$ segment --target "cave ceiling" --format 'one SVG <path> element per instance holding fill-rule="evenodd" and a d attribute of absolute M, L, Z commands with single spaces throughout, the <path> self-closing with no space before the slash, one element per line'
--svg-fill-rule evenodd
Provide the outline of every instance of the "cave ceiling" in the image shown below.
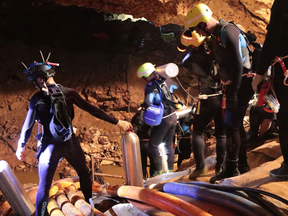
<path fill-rule="evenodd" d="M 193 0 L 49 0 L 63 6 L 75 5 L 79 7 L 92 8 L 99 12 L 102 12 L 114 14 L 127 14 L 131 15 L 135 18 L 141 18 L 143 17 L 148 20 L 153 22 L 155 26 L 159 26 L 172 23 L 174 24 L 183 25 L 183 21 L 186 14 L 195 4 L 204 3 L 208 5 L 213 12 L 213 16 L 218 19 L 224 19 L 228 21 L 233 21 L 238 24 L 241 24 L 247 32 L 249 30 L 256 33 L 262 42 L 264 39 L 265 32 L 270 16 L 270 9 L 274 0 L 205 0 L 201 1 Z"/>

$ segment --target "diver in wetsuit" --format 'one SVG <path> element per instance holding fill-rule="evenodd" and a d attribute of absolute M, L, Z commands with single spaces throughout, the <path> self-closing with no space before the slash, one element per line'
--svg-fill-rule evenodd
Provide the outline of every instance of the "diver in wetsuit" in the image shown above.
<path fill-rule="evenodd" d="M 197 75 L 200 86 L 200 90 L 199 101 L 196 110 L 199 110 L 194 114 L 192 138 L 192 147 L 196 164 L 196 168 L 189 176 L 190 179 L 194 179 L 208 171 L 208 169 L 204 162 L 204 153 L 205 149 L 204 136 L 204 131 L 213 118 L 214 119 L 215 125 L 216 147 L 216 160 L 215 173 L 219 173 L 223 166 L 226 154 L 226 138 L 223 121 L 222 110 L 222 95 L 220 78 L 216 68 L 213 63 L 212 55 L 209 54 L 209 49 L 204 37 L 199 35 L 194 31 L 190 32 L 188 29 L 181 37 L 182 44 L 189 45 L 192 49 L 184 58 L 182 62 L 183 66 L 191 73 Z M 201 95 L 206 95 L 209 97 L 201 99 Z M 184 36 L 186 40 L 182 39 Z"/>
<path fill-rule="evenodd" d="M 64 142 L 58 141 L 53 137 L 49 129 L 49 124 L 51 120 L 50 110 L 51 106 L 50 96 L 46 93 L 54 88 L 60 88 L 65 96 L 67 107 L 67 112 L 72 120 L 74 117 L 74 104 L 83 110 L 98 118 L 108 122 L 112 124 L 117 125 L 125 131 L 133 127 L 130 123 L 125 121 L 119 120 L 107 114 L 100 109 L 90 104 L 81 97 L 74 89 L 63 87 L 62 85 L 56 84 L 53 77 L 55 74 L 55 70 L 48 64 L 44 61 L 43 65 L 34 65 L 32 68 L 28 68 L 28 77 L 36 86 L 40 91 L 34 94 L 30 100 L 29 109 L 23 126 L 21 132 L 16 153 L 17 158 L 23 162 L 25 159 L 25 146 L 32 132 L 33 127 L 36 120 L 43 125 L 43 132 L 42 143 L 38 158 L 39 162 L 38 166 L 39 184 L 37 192 L 35 205 L 36 209 L 36 216 L 42 216 L 47 212 L 47 208 L 49 191 L 53 178 L 56 169 L 60 158 L 65 157 L 66 159 L 78 173 L 80 181 L 80 186 L 86 200 L 89 204 L 89 199 L 92 195 L 92 185 L 90 176 L 86 165 L 85 156 L 79 142 L 74 133 L 73 134 L 71 139 Z"/>
<path fill-rule="evenodd" d="M 195 30 L 201 35 L 212 35 L 212 51 L 215 59 L 219 66 L 219 72 L 223 88 L 223 96 L 226 100 L 226 107 L 224 121 L 226 134 L 227 152 L 226 168 L 219 174 L 209 180 L 213 183 L 218 180 L 235 176 L 240 174 L 238 167 L 239 157 L 241 157 L 241 168 L 243 173 L 250 169 L 247 163 L 245 144 L 246 134 L 243 128 L 243 120 L 248 104 L 254 93 L 252 88 L 250 87 L 252 80 L 248 73 L 251 67 L 250 63 L 249 52 L 246 46 L 245 40 L 235 25 L 229 24 L 222 20 L 218 21 L 212 17 L 212 12 L 208 6 L 204 4 L 199 4 L 192 8 L 188 13 L 185 19 L 186 26 L 191 30 Z"/>
<path fill-rule="evenodd" d="M 271 9 L 271 13 L 270 22 L 267 28 L 268 30 L 263 47 L 258 70 L 256 72 L 256 76 L 252 84 L 254 90 L 257 91 L 257 86 L 263 79 L 265 74 L 272 62 L 276 57 L 283 58 L 281 63 L 285 64 L 284 69 L 279 62 L 275 63 L 272 69 L 273 80 L 273 84 L 277 98 L 280 104 L 280 109 L 277 114 L 277 118 L 279 123 L 279 140 L 282 153 L 284 160 L 280 168 L 274 169 L 269 172 L 270 177 L 278 179 L 288 180 L 288 114 L 287 116 L 288 108 L 288 102 L 287 98 L 288 92 L 287 75 L 285 74 L 288 67 L 288 44 L 287 40 L 288 36 L 288 0 L 275 0 L 273 4 Z"/>
<path fill-rule="evenodd" d="M 168 103 L 165 94 L 170 94 L 166 84 L 164 78 L 155 73 L 155 68 L 153 64 L 149 63 L 145 63 L 138 68 L 137 73 L 138 77 L 145 79 L 148 83 L 145 88 L 145 96 L 144 103 L 141 105 L 145 108 L 149 107 L 153 102 L 154 100 L 158 101 L 162 101 L 164 108 L 163 117 L 161 123 L 157 126 L 153 126 L 150 137 L 149 142 L 149 149 L 150 159 L 153 160 L 154 168 L 154 172 L 151 177 L 159 175 L 163 173 L 162 158 L 159 152 L 159 145 L 163 142 L 165 146 L 168 168 L 169 171 L 172 172 L 174 163 L 174 151 L 173 147 L 175 131 L 177 126 L 177 118 L 176 114 L 175 109 L 172 105 Z M 166 85 L 166 89 L 167 93 L 163 92 L 163 87 L 160 91 L 160 85 Z"/>

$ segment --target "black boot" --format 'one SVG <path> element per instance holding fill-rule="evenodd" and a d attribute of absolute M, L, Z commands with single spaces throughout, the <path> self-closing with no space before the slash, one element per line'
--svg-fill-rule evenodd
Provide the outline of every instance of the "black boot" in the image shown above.
<path fill-rule="evenodd" d="M 238 169 L 241 174 L 243 174 L 249 171 L 250 171 L 250 166 L 249 166 L 247 161 L 246 144 L 246 138 L 244 128 L 242 128 L 242 130 L 240 132 L 241 140 L 241 144 L 239 152 L 239 158 L 238 165 Z"/>
<path fill-rule="evenodd" d="M 227 160 L 227 164 L 225 169 L 218 175 L 215 176 L 210 179 L 210 183 L 212 183 L 212 184 L 223 179 L 232 177 L 240 175 L 240 173 L 238 169 L 238 160 L 230 161 L 232 160 Z"/>
<path fill-rule="evenodd" d="M 157 160 L 156 162 L 154 159 L 153 164 L 154 168 L 153 172 L 150 172 L 150 178 L 154 177 L 158 175 L 161 175 L 163 172 L 162 165 L 162 161 Z"/>
<path fill-rule="evenodd" d="M 215 173 L 216 175 L 220 174 L 221 171 L 225 169 L 225 164 L 227 152 L 226 143 L 226 135 L 216 135 L 216 162 L 217 160 L 215 167 Z"/>

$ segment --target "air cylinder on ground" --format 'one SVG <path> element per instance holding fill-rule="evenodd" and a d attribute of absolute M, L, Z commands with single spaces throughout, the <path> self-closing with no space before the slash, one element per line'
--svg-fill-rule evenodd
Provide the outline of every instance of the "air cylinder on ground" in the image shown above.
<path fill-rule="evenodd" d="M 2 160 L 0 162 L 0 189 L 2 193 L 8 202 L 15 213 L 16 215 L 27 216 L 31 216 L 35 211 L 35 207 L 28 195 L 25 191 L 22 185 L 15 175 L 9 164 L 6 161 Z"/>
<path fill-rule="evenodd" d="M 143 187 L 143 177 L 141 159 L 140 148 L 140 144 L 139 137 L 133 132 L 129 131 L 124 134 L 124 135 L 121 140 L 122 148 L 122 152 L 126 181 L 126 185 Z"/>

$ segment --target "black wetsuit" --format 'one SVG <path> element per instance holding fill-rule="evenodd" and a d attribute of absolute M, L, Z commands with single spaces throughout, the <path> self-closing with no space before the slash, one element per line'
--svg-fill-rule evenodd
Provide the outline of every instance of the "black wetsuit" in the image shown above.
<path fill-rule="evenodd" d="M 271 13 L 270 22 L 268 26 L 268 30 L 265 41 L 263 45 L 263 49 L 257 74 L 264 75 L 270 65 L 277 55 L 279 57 L 284 57 L 288 55 L 288 0 L 275 0 L 271 9 Z M 283 85 L 284 77 L 284 73 L 279 63 L 274 64 L 274 84 L 273 84 L 278 100 L 280 104 L 280 109 L 277 114 L 277 118 L 279 123 L 279 139 L 282 152 L 285 164 L 288 165 L 288 116 L 286 110 L 288 113 L 288 102 L 287 98 L 288 94 L 288 86 Z M 288 70 L 288 58 L 283 59 L 285 65 Z M 286 84 L 288 83 L 286 80 Z"/>
<path fill-rule="evenodd" d="M 219 77 L 216 73 L 217 69 L 214 69 L 213 61 L 210 55 L 206 54 L 203 46 L 199 46 L 198 51 L 190 54 L 189 58 L 186 58 L 183 63 L 184 67 L 188 69 L 192 73 L 197 75 L 200 86 L 200 95 L 206 94 L 206 95 L 210 96 L 206 99 L 201 99 L 198 104 L 199 108 L 199 113 L 194 114 L 193 126 L 192 147 L 196 164 L 196 170 L 203 169 L 205 165 L 204 162 L 204 152 L 205 148 L 204 137 L 204 131 L 213 118 L 214 119 L 215 125 L 216 146 L 217 158 L 217 166 L 219 169 L 224 161 L 226 150 L 226 137 L 224 127 L 222 111 L 222 100 L 221 83 Z M 211 95 L 215 94 L 215 96 L 212 96 Z"/>
<path fill-rule="evenodd" d="M 222 93 L 226 95 L 226 108 L 224 121 L 227 139 L 227 168 L 233 169 L 238 166 L 238 159 L 246 165 L 247 165 L 246 150 L 245 144 L 246 140 L 246 134 L 243 127 L 243 119 L 245 115 L 249 100 L 251 99 L 254 93 L 252 87 L 251 88 L 252 77 L 242 76 L 250 70 L 250 64 L 249 53 L 244 41 L 240 42 L 241 33 L 239 31 L 234 25 L 230 24 L 226 25 L 222 31 L 221 30 L 223 26 L 220 20 L 215 29 L 213 35 L 213 50 L 215 58 L 220 67 L 219 71 L 220 77 L 224 84 L 225 92 Z M 219 43 L 220 35 L 224 38 L 225 45 Z"/>
<path fill-rule="evenodd" d="M 164 107 L 164 111 L 163 116 L 161 123 L 157 126 L 153 126 L 150 137 L 149 142 L 149 149 L 150 157 L 154 161 L 155 171 L 160 172 L 162 169 L 162 159 L 158 148 L 161 143 L 164 142 L 167 157 L 168 169 L 173 171 L 174 160 L 173 137 L 174 137 L 177 124 L 177 117 L 174 108 L 166 102 L 164 94 L 161 94 Z M 145 99 L 143 105 L 144 107 L 148 107 L 154 101 L 151 101 L 151 93 L 155 92 L 159 92 L 159 87 L 157 87 L 166 81 L 159 79 L 154 78 L 145 86 Z"/>
<path fill-rule="evenodd" d="M 33 95 L 30 101 L 29 109 L 24 123 L 18 143 L 21 143 L 23 148 L 31 134 L 36 119 L 39 122 L 43 125 L 44 131 L 41 149 L 38 157 L 39 161 L 38 167 L 39 183 L 37 193 L 35 207 L 36 205 L 36 216 L 44 215 L 48 201 L 49 192 L 55 171 L 60 158 L 65 157 L 77 172 L 79 176 L 81 189 L 85 197 L 85 199 L 89 204 L 89 199 L 92 195 L 92 190 L 91 179 L 86 165 L 85 156 L 80 145 L 80 143 L 73 133 L 72 139 L 65 142 L 56 141 L 52 136 L 49 129 L 49 124 L 51 119 L 50 110 L 51 104 L 49 96 L 45 96 L 44 91 L 39 91 Z M 69 115 L 73 120 L 74 116 L 74 111 L 73 104 L 86 111 L 92 115 L 113 124 L 117 124 L 118 120 L 115 118 L 110 116 L 100 109 L 88 103 L 74 90 L 70 88 L 65 88 L 60 85 L 58 85 L 66 97 L 67 109 Z M 55 88 L 54 84 L 48 86 L 48 88 Z"/>

